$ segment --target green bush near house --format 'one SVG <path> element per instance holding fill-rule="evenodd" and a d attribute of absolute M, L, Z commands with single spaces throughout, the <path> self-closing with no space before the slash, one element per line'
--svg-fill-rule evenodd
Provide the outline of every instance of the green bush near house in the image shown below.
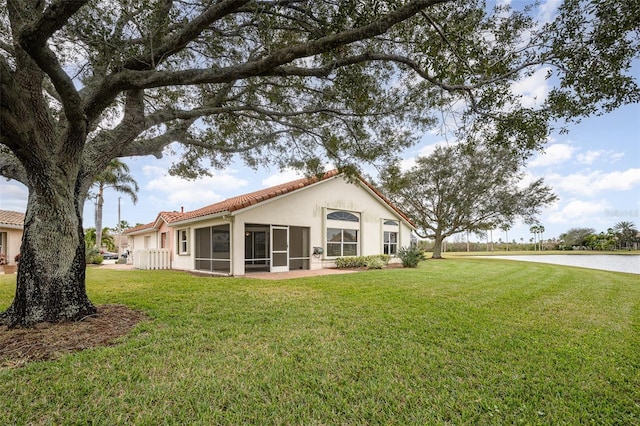
<path fill-rule="evenodd" d="M 336 259 L 336 267 L 340 269 L 354 269 L 359 268 L 376 269 L 380 269 L 389 263 L 391 256 L 384 254 L 378 255 L 363 256 L 351 257 L 343 257 Z"/>
<path fill-rule="evenodd" d="M 401 247 L 398 251 L 398 256 L 401 260 L 404 267 L 416 268 L 419 262 L 425 260 L 424 253 L 419 247 L 415 246 L 411 246 L 407 247 Z"/>
<path fill-rule="evenodd" d="M 85 252 L 85 260 L 86 264 L 89 264 L 100 265 L 103 263 L 104 259 L 100 252 L 97 248 L 93 247 L 86 247 Z"/>

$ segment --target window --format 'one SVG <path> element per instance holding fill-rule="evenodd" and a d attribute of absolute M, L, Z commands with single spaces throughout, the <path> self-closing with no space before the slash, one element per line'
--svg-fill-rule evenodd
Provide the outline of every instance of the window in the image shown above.
<path fill-rule="evenodd" d="M 168 247 L 168 232 L 164 232 L 159 236 L 161 237 L 160 246 L 161 249 L 164 249 Z"/>
<path fill-rule="evenodd" d="M 327 215 L 327 219 L 330 220 L 336 220 L 352 222 L 359 222 L 359 217 L 349 212 L 343 211 L 335 211 L 328 214 Z"/>
<path fill-rule="evenodd" d="M 384 236 L 383 253 L 389 255 L 397 255 L 398 236 L 398 232 L 394 232 L 384 231 Z"/>
<path fill-rule="evenodd" d="M 385 220 L 383 225 L 392 226 L 398 227 L 399 225 L 398 221 L 392 220 Z"/>
<path fill-rule="evenodd" d="M 213 272 L 230 273 L 230 226 L 227 224 L 217 226 L 195 229 L 195 269 Z"/>
<path fill-rule="evenodd" d="M 177 236 L 178 248 L 178 254 L 182 255 L 186 255 L 189 254 L 189 238 L 188 240 L 189 230 L 187 229 L 180 229 L 177 231 L 178 237 Z"/>
<path fill-rule="evenodd" d="M 327 228 L 327 256 L 358 256 L 358 231 L 353 229 Z"/>
<path fill-rule="evenodd" d="M 330 210 L 326 216 L 326 245 L 325 256 L 330 257 L 353 256 L 358 256 L 359 250 L 360 214 L 347 211 L 335 210 Z"/>

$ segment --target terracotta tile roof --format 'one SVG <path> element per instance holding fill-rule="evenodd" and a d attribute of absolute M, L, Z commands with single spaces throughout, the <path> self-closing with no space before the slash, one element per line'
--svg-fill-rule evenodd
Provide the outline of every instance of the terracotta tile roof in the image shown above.
<path fill-rule="evenodd" d="M 172 222 L 194 219 L 200 217 L 212 215 L 224 212 L 233 212 L 297 190 L 338 175 L 338 170 L 332 170 L 319 177 L 303 178 L 260 190 L 230 198 L 214 204 L 209 205 L 199 209 L 184 213 L 172 218 Z"/>
<path fill-rule="evenodd" d="M 128 229 L 123 233 L 128 234 L 141 232 L 159 227 L 159 220 L 161 219 L 169 224 L 227 212 L 229 213 L 261 203 L 274 198 L 303 188 L 339 175 L 338 170 L 332 170 L 319 177 L 315 176 L 296 180 L 260 190 L 234 197 L 188 212 L 160 212 L 154 222 Z M 393 210 L 405 220 L 413 226 L 413 224 L 406 215 L 385 197 L 373 186 L 360 177 L 360 181 Z"/>
<path fill-rule="evenodd" d="M 18 212 L 6 210 L 0 210 L 0 225 L 6 225 L 22 227 L 24 226 L 25 214 Z"/>
<path fill-rule="evenodd" d="M 165 223 L 170 223 L 177 220 L 181 216 L 185 213 L 178 212 L 167 212 L 160 212 L 154 221 L 150 223 L 146 224 L 138 225 L 123 231 L 123 234 L 129 234 L 136 233 L 147 230 L 151 230 L 159 228 L 161 218 Z"/>

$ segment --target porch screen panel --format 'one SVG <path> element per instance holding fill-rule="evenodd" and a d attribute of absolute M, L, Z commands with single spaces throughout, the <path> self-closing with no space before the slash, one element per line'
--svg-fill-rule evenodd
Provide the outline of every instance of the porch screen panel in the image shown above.
<path fill-rule="evenodd" d="M 195 241 L 196 250 L 195 269 L 213 272 L 230 273 L 230 225 L 220 225 L 218 226 L 195 229 L 196 243 Z"/>
<path fill-rule="evenodd" d="M 211 253 L 211 229 L 207 227 L 208 228 L 195 229 L 195 270 L 203 270 L 210 271 L 212 270 Z"/>
<path fill-rule="evenodd" d="M 212 259 L 213 271 L 218 272 L 223 272 L 230 273 L 230 225 L 220 225 L 212 227 L 212 237 L 213 241 L 212 250 Z"/>
<path fill-rule="evenodd" d="M 310 229 L 307 227 L 297 227 L 291 226 L 289 232 L 289 238 L 290 242 L 289 249 L 289 264 L 290 270 L 302 269 L 306 270 L 310 269 L 310 250 L 309 237 Z"/>

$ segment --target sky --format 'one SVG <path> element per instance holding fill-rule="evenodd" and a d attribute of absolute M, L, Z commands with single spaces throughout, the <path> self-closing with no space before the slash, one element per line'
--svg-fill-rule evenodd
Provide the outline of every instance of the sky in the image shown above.
<path fill-rule="evenodd" d="M 605 231 L 621 221 L 630 221 L 640 228 L 640 104 L 626 105 L 610 114 L 583 119 L 581 123 L 571 126 L 567 134 L 551 134 L 543 152 L 534 155 L 527 161 L 525 182 L 542 177 L 558 197 L 558 201 L 543 210 L 538 220 L 545 228 L 544 239 L 557 237 L 568 229 L 578 227 L 594 228 L 597 232 Z M 190 181 L 168 175 L 168 169 L 173 160 L 169 155 L 159 159 L 148 157 L 124 158 L 140 188 L 137 205 L 125 195 L 106 189 L 102 226 L 115 227 L 119 217 L 132 225 L 152 222 L 160 211 L 193 210 L 235 196 L 299 178 L 301 174 L 294 171 L 263 168 L 255 170 L 246 167 L 240 162 L 234 162 L 223 170 L 212 170 L 212 176 Z M 27 203 L 28 191 L 22 184 L 0 178 L 0 209 L 25 212 Z M 550 88 L 544 77 L 544 69 L 515 85 L 512 89 L 535 102 L 544 99 Z M 437 134 L 425 133 L 418 144 L 400 154 L 407 168 L 417 155 L 428 155 L 438 143 L 446 143 Z M 508 241 L 529 241 L 532 236 L 527 225 L 518 222 L 509 232 Z M 94 226 L 94 204 L 89 202 L 85 205 L 84 218 L 85 228 Z M 492 240 L 506 239 L 502 232 L 495 231 Z M 635 66 L 634 73 L 640 81 L 640 66 Z M 373 170 L 365 167 L 364 172 L 375 176 Z"/>

